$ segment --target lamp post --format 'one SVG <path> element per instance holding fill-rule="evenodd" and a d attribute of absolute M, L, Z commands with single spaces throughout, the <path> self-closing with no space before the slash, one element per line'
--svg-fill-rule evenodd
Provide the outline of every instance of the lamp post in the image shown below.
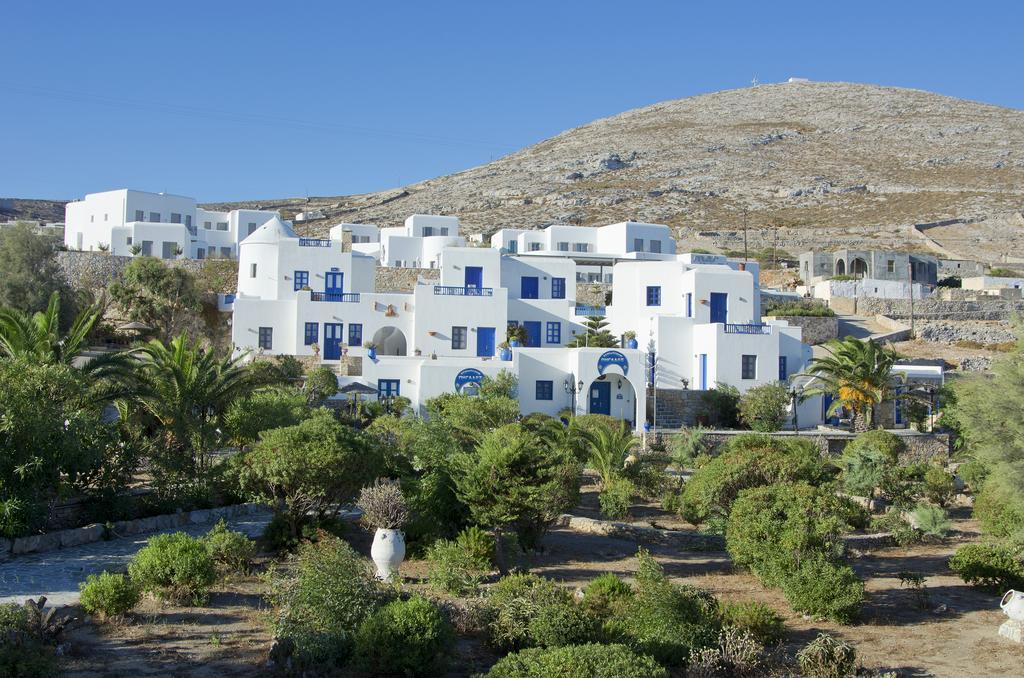
<path fill-rule="evenodd" d="M 571 395 L 572 403 L 572 415 L 575 416 L 577 408 L 577 394 L 582 391 L 584 384 L 582 380 L 577 382 L 575 379 L 575 375 L 571 374 L 563 380 L 563 385 L 566 393 Z"/>
<path fill-rule="evenodd" d="M 799 431 L 798 420 L 798 412 L 797 410 L 799 394 L 796 388 L 793 386 L 790 390 L 789 395 L 791 399 L 793 415 L 793 430 L 795 433 Z"/>

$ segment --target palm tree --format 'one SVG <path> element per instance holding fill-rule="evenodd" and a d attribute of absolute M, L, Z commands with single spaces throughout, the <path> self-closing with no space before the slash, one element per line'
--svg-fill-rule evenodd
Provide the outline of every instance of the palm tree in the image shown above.
<path fill-rule="evenodd" d="M 620 426 L 597 426 L 590 433 L 589 464 L 601 477 L 600 489 L 606 488 L 623 469 L 627 463 L 627 459 L 640 442 L 629 430 L 623 421 Z"/>
<path fill-rule="evenodd" d="M 898 353 L 870 339 L 862 340 L 852 337 L 829 341 L 825 346 L 828 356 L 813 359 L 809 368 L 801 374 L 814 379 L 803 391 L 803 396 L 830 394 L 835 398 L 826 414 L 830 416 L 844 408 L 850 410 L 854 431 L 864 431 L 871 427 L 874 407 L 895 397 L 893 366 L 898 358 Z"/>
<path fill-rule="evenodd" d="M 51 295 L 46 311 L 36 313 L 31 316 L 18 310 L 10 308 L 0 308 L 0 354 L 13 358 L 26 358 L 44 364 L 70 364 L 87 350 L 86 339 L 104 313 L 100 304 L 94 304 L 82 310 L 76 317 L 67 333 L 62 336 L 59 329 L 60 301 L 59 294 L 55 292 Z"/>

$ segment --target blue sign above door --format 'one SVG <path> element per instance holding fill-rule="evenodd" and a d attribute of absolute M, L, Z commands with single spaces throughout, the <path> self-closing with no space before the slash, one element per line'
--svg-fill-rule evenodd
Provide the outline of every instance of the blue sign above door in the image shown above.
<path fill-rule="evenodd" d="M 482 381 L 484 375 L 480 370 L 473 368 L 462 369 L 456 376 L 454 385 L 456 392 L 460 393 L 465 385 L 472 383 L 479 385 Z"/>
<path fill-rule="evenodd" d="M 628 360 L 621 352 L 612 350 L 604 352 L 599 358 L 597 364 L 599 374 L 603 375 L 606 369 L 610 366 L 618 366 L 621 370 L 623 375 L 628 375 Z"/>

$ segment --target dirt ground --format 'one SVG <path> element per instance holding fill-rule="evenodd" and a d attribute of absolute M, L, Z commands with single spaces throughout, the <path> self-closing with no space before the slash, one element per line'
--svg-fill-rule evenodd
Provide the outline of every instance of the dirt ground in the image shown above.
<path fill-rule="evenodd" d="M 707 588 L 724 600 L 757 599 L 772 605 L 784 617 L 788 633 L 783 651 L 790 656 L 822 630 L 840 636 L 854 644 L 863 665 L 874 670 L 895 670 L 902 677 L 1024 676 L 1024 648 L 999 637 L 996 631 L 1005 618 L 998 608 L 998 597 L 969 588 L 946 568 L 946 561 L 963 542 L 978 539 L 977 527 L 965 506 L 952 511 L 955 532 L 945 544 L 886 548 L 864 553 L 850 562 L 867 583 L 867 599 L 860 623 L 847 626 L 814 620 L 792 611 L 780 592 L 763 588 L 752 575 L 733 571 L 727 552 L 683 552 L 663 546 L 647 546 L 674 580 Z M 254 576 L 235 578 L 217 587 L 206 606 L 184 609 L 148 600 L 123 624 L 80 623 L 68 636 L 72 649 L 65 665 L 70 677 L 136 675 L 243 676 L 264 674 L 271 641 L 263 581 Z M 544 552 L 530 555 L 522 565 L 575 589 L 605 571 L 631 578 L 636 566 L 637 542 L 555 529 L 547 535 Z M 469 675 L 484 670 L 496 659 L 479 638 L 461 639 L 454 653 L 451 675 Z M 689 526 L 652 504 L 634 506 L 635 515 L 662 528 L 683 529 Z M 410 590 L 426 590 L 426 562 L 412 558 L 403 565 L 404 586 Z M 927 599 L 900 584 L 900 572 L 924 574 Z M 596 499 L 592 488 L 587 488 L 577 514 L 596 515 Z M 350 540 L 361 553 L 369 554 L 370 536 L 353 527 Z"/>

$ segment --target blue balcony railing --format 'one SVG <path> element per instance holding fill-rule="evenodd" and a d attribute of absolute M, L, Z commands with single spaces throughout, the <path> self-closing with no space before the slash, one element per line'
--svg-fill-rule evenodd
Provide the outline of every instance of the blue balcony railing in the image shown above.
<path fill-rule="evenodd" d="M 360 302 L 360 293 L 331 293 L 311 292 L 311 301 L 318 302 Z"/>
<path fill-rule="evenodd" d="M 600 306 L 577 305 L 574 309 L 574 314 L 577 316 L 585 316 L 589 317 L 594 316 L 602 317 L 606 315 L 606 307 Z"/>
<path fill-rule="evenodd" d="M 493 296 L 493 288 L 483 287 L 440 286 L 434 286 L 434 294 L 442 296 L 478 296 L 489 297 Z"/>
<path fill-rule="evenodd" d="M 306 238 L 299 238 L 299 247 L 324 247 L 328 248 L 331 247 L 331 239 Z"/>
<path fill-rule="evenodd" d="M 725 333 L 764 335 L 771 335 L 771 326 L 766 324 L 727 324 L 723 325 Z"/>

